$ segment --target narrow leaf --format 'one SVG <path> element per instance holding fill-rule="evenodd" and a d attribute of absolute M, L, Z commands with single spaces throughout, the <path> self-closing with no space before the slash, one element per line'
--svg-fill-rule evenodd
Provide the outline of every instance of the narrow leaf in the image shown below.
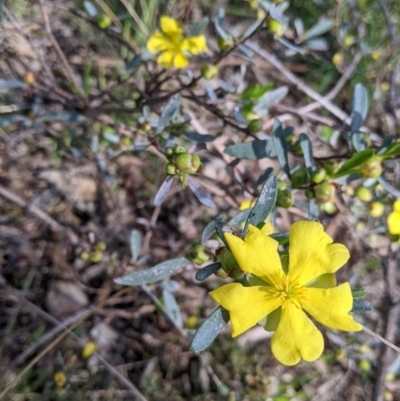
<path fill-rule="evenodd" d="M 226 148 L 223 152 L 229 155 L 241 159 L 254 160 L 258 160 L 269 157 L 272 158 L 276 157 L 276 152 L 274 148 L 272 140 L 257 140 L 244 143 L 240 144 L 231 145 Z"/>
<path fill-rule="evenodd" d="M 386 191 L 397 199 L 400 199 L 400 190 L 394 187 L 390 184 L 381 176 L 379 178 L 378 176 L 378 181 L 381 185 Z"/>
<path fill-rule="evenodd" d="M 210 237 L 216 230 L 216 223 L 223 220 L 223 216 L 219 215 L 213 219 L 205 228 L 203 231 L 201 240 L 201 244 L 204 245 L 205 245 L 206 242 Z"/>
<path fill-rule="evenodd" d="M 138 285 L 155 283 L 161 281 L 170 276 L 177 273 L 179 271 L 184 267 L 191 263 L 187 258 L 181 257 L 183 258 L 172 259 L 161 263 L 151 268 L 139 271 L 134 272 L 126 276 L 114 279 L 114 282 L 118 284 L 130 286 L 138 286 Z"/>
<path fill-rule="evenodd" d="M 305 48 L 316 51 L 327 51 L 329 48 L 329 42 L 324 38 L 316 38 L 314 39 L 308 40 L 302 44 Z"/>
<path fill-rule="evenodd" d="M 154 206 L 158 206 L 162 204 L 162 203 L 166 197 L 171 187 L 173 180 L 172 176 L 167 176 L 161 185 L 156 194 L 153 202 Z"/>
<path fill-rule="evenodd" d="M 143 61 L 142 57 L 141 53 L 137 54 L 126 64 L 125 69 L 123 72 L 125 73 L 130 70 L 139 66 L 142 61 Z"/>
<path fill-rule="evenodd" d="M 242 40 L 247 38 L 253 34 L 263 23 L 263 20 L 257 20 L 254 22 L 247 28 L 242 37 Z"/>
<path fill-rule="evenodd" d="M 400 143 L 392 143 L 392 144 L 388 146 L 387 150 L 383 153 L 380 154 L 385 158 L 390 158 L 398 156 L 400 153 Z"/>
<path fill-rule="evenodd" d="M 269 167 L 259 176 L 259 177 L 256 182 L 254 186 L 256 189 L 260 184 L 265 183 L 266 180 L 270 177 L 273 172 L 273 168 Z"/>
<path fill-rule="evenodd" d="M 368 301 L 364 299 L 354 299 L 353 302 L 353 307 L 351 311 L 351 312 L 366 313 L 372 311 L 373 308 L 372 304 Z"/>
<path fill-rule="evenodd" d="M 287 146 L 281 122 L 277 119 L 275 119 L 273 129 L 273 136 L 272 140 L 277 156 L 279 162 L 287 176 L 290 180 L 290 169 L 288 161 L 288 157 Z"/>
<path fill-rule="evenodd" d="M 93 18 L 95 18 L 96 17 L 98 13 L 96 8 L 91 1 L 84 1 L 83 4 L 88 14 Z"/>
<path fill-rule="evenodd" d="M 236 231 L 225 221 L 217 221 L 215 227 L 215 229 L 218 235 L 228 249 L 229 250 L 230 250 L 229 246 L 225 239 L 224 234 L 224 233 L 228 233 L 232 234 L 237 235 Z"/>
<path fill-rule="evenodd" d="M 335 173 L 333 177 L 336 178 L 346 175 L 352 172 L 357 168 L 372 158 L 375 154 L 375 150 L 370 148 L 359 152 L 355 154 L 341 166 L 339 170 Z"/>
<path fill-rule="evenodd" d="M 315 25 L 307 31 L 304 35 L 304 40 L 307 40 L 321 35 L 326 33 L 327 32 L 332 28 L 333 24 L 333 19 L 323 18 Z"/>
<path fill-rule="evenodd" d="M 196 280 L 201 281 L 205 280 L 207 278 L 216 272 L 221 267 L 221 263 L 217 262 L 212 264 L 211 264 L 202 268 L 196 272 L 195 277 Z"/>
<path fill-rule="evenodd" d="M 283 86 L 281 87 L 266 93 L 259 99 L 257 103 L 253 109 L 254 112 L 258 113 L 260 117 L 266 115 L 269 109 L 277 103 L 281 101 L 288 93 L 288 86 Z"/>
<path fill-rule="evenodd" d="M 229 313 L 224 309 L 218 306 L 211 314 L 208 318 L 204 321 L 196 332 L 192 341 L 191 348 L 192 352 L 200 352 L 208 348 L 212 343 L 221 331 L 226 325 L 229 321 Z"/>
<path fill-rule="evenodd" d="M 238 214 L 228 221 L 229 225 L 234 226 L 238 226 L 246 221 L 251 211 L 251 209 L 250 207 L 245 210 L 240 211 Z"/>
<path fill-rule="evenodd" d="M 17 89 L 25 87 L 27 85 L 21 80 L 16 79 L 12 79 L 10 80 L 0 80 L 0 90 L 5 90 L 5 91 L 13 89 Z"/>
<path fill-rule="evenodd" d="M 354 299 L 363 299 L 366 295 L 366 290 L 354 290 L 356 291 L 352 291 L 353 300 Z"/>
<path fill-rule="evenodd" d="M 164 289 L 162 293 L 163 293 L 163 297 L 164 305 L 172 318 L 173 318 L 173 323 L 177 326 L 181 328 L 183 327 L 183 321 L 180 310 L 179 306 L 173 294 L 169 291 L 165 289 Z"/>
<path fill-rule="evenodd" d="M 351 132 L 357 132 L 361 127 L 365 118 L 366 118 L 368 111 L 369 104 L 368 99 L 368 93 L 365 87 L 361 84 L 357 83 L 354 89 L 352 101 L 351 126 Z"/>
<path fill-rule="evenodd" d="M 130 234 L 130 244 L 131 258 L 131 262 L 134 263 L 137 261 L 141 248 L 143 239 L 143 235 L 142 234 L 139 230 L 133 229 Z"/>
<path fill-rule="evenodd" d="M 156 130 L 156 134 L 159 135 L 163 130 L 178 113 L 180 108 L 180 98 L 179 94 L 176 94 L 171 97 L 163 110 L 159 120 L 158 123 Z"/>
<path fill-rule="evenodd" d="M 270 237 L 274 239 L 280 243 L 278 244 L 284 244 L 288 242 L 289 242 L 289 232 L 283 232 L 281 233 L 275 233 L 270 235 Z"/>
<path fill-rule="evenodd" d="M 309 201 L 308 216 L 309 220 L 317 220 L 319 213 L 319 209 L 316 201 L 314 200 L 316 199 L 310 199 Z"/>
<path fill-rule="evenodd" d="M 307 169 L 307 171 L 310 177 L 315 168 L 314 160 L 313 155 L 312 148 L 312 144 L 310 140 L 306 134 L 302 133 L 301 133 L 299 137 L 299 140 L 300 144 L 304 157 L 305 164 Z"/>
<path fill-rule="evenodd" d="M 188 176 L 188 185 L 191 190 L 199 201 L 204 205 L 210 208 L 215 209 L 216 205 L 213 199 L 209 193 L 195 181 L 192 177 Z"/>
<path fill-rule="evenodd" d="M 184 132 L 183 135 L 187 137 L 190 140 L 196 142 L 210 142 L 214 140 L 215 140 L 215 136 L 206 134 L 201 134 L 194 132 Z"/>
<path fill-rule="evenodd" d="M 256 225 L 261 222 L 265 221 L 272 211 L 276 201 L 277 193 L 277 188 L 278 182 L 276 176 L 270 176 L 262 188 L 259 196 L 256 202 L 249 215 L 242 233 L 242 238 L 248 233 L 248 224 Z"/>
<path fill-rule="evenodd" d="M 209 23 L 209 21 L 210 21 L 208 16 L 206 16 L 196 23 L 196 24 L 192 29 L 189 36 L 196 36 L 200 34 L 206 27 Z"/>

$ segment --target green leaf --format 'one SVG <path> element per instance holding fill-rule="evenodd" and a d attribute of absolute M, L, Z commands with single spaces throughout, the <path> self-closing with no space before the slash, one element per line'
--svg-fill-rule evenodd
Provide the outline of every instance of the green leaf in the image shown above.
<path fill-rule="evenodd" d="M 267 92 L 273 88 L 273 84 L 262 85 L 256 84 L 254 85 L 249 87 L 240 95 L 239 96 L 240 99 L 251 100 L 256 100 L 258 99 Z"/>
<path fill-rule="evenodd" d="M 232 145 L 227 147 L 223 152 L 229 155 L 240 159 L 255 160 L 259 160 L 267 157 L 272 158 L 276 157 L 276 153 L 272 141 L 268 139 L 269 140 L 257 140 L 239 144 Z"/>
<path fill-rule="evenodd" d="M 247 233 L 249 224 L 255 225 L 255 226 L 261 222 L 264 222 L 266 218 L 270 215 L 275 205 L 277 196 L 278 182 L 276 176 L 270 176 L 262 188 L 259 196 L 256 202 L 249 215 L 242 233 L 242 239 Z"/>
<path fill-rule="evenodd" d="M 307 170 L 309 177 L 311 177 L 311 174 L 315 168 L 314 160 L 313 155 L 312 148 L 312 144 L 310 140 L 306 134 L 302 133 L 301 133 L 299 137 L 299 140 L 300 144 L 304 157 L 304 159 Z"/>
<path fill-rule="evenodd" d="M 375 154 L 375 150 L 373 149 L 366 149 L 364 150 L 359 152 L 355 154 L 341 166 L 339 170 L 334 174 L 333 178 L 337 178 L 352 173 L 357 168 L 372 158 Z"/>
<path fill-rule="evenodd" d="M 363 299 L 366 295 L 366 290 L 362 289 L 364 290 L 358 290 L 352 291 L 353 300 L 354 299 Z"/>
<path fill-rule="evenodd" d="M 396 188 L 390 184 L 381 176 L 377 179 L 381 185 L 385 191 L 386 191 L 390 194 L 397 199 L 400 199 L 400 190 L 397 188 Z"/>
<path fill-rule="evenodd" d="M 365 87 L 361 84 L 357 83 L 354 89 L 352 101 L 351 126 L 351 132 L 357 132 L 361 127 L 367 115 L 369 106 L 368 97 L 368 93 Z"/>
<path fill-rule="evenodd" d="M 306 32 L 303 37 L 303 40 L 307 40 L 326 33 L 327 32 L 332 28 L 333 24 L 333 20 L 328 18 L 322 18 L 320 21 Z"/>
<path fill-rule="evenodd" d="M 399 155 L 400 153 L 400 143 L 392 143 L 392 144 L 388 146 L 387 150 L 383 153 L 381 155 L 382 157 L 387 158 L 391 158 Z"/>
<path fill-rule="evenodd" d="M 266 93 L 260 98 L 255 106 L 254 105 L 253 111 L 257 113 L 261 117 L 265 116 L 270 108 L 274 105 L 282 100 L 287 95 L 288 91 L 288 87 L 286 85 Z"/>
<path fill-rule="evenodd" d="M 155 283 L 161 281 L 170 276 L 177 273 L 179 271 L 184 267 L 191 263 L 187 258 L 181 257 L 183 258 L 172 259 L 161 263 L 151 268 L 139 271 L 134 272 L 126 276 L 114 279 L 114 282 L 118 284 L 130 286 L 138 286 L 138 285 Z"/>
<path fill-rule="evenodd" d="M 131 258 L 131 262 L 134 263 L 137 261 L 139 253 L 141 249 L 143 239 L 143 235 L 142 234 L 139 230 L 133 229 L 130 234 L 130 244 Z"/>
<path fill-rule="evenodd" d="M 159 135 L 163 130 L 170 122 L 170 121 L 174 119 L 178 113 L 180 108 L 180 98 L 179 94 L 176 94 L 171 97 L 165 107 L 161 114 L 156 130 L 156 134 Z"/>
<path fill-rule="evenodd" d="M 275 233 L 270 235 L 270 237 L 274 239 L 280 243 L 278 244 L 284 244 L 289 242 L 289 232 L 284 232 L 280 233 Z"/>
<path fill-rule="evenodd" d="M 373 308 L 372 304 L 368 301 L 364 299 L 354 299 L 353 302 L 353 307 L 351 311 L 352 312 L 364 313 L 372 311 Z"/>
<path fill-rule="evenodd" d="M 226 325 L 229 321 L 229 314 L 226 310 L 221 307 L 217 307 L 211 314 L 201 325 L 194 335 L 190 349 L 194 352 L 200 352 L 208 348 L 212 343 L 221 331 Z"/>
<path fill-rule="evenodd" d="M 284 131 L 281 122 L 277 119 L 275 119 L 273 129 L 273 136 L 272 140 L 277 156 L 279 162 L 287 176 L 290 180 L 290 169 L 288 161 L 288 157 L 287 144 L 285 138 Z"/>
<path fill-rule="evenodd" d="M 217 262 L 212 264 L 211 264 L 204 267 L 197 271 L 195 275 L 195 279 L 199 281 L 203 281 L 204 280 L 216 272 L 220 267 L 221 269 L 221 263 Z"/>
<path fill-rule="evenodd" d="M 212 135 L 206 134 L 201 134 L 194 132 L 184 132 L 183 135 L 187 137 L 190 140 L 196 142 L 209 142 L 214 141 L 216 137 Z"/>
<path fill-rule="evenodd" d="M 181 328 L 183 327 L 183 321 L 180 310 L 179 306 L 173 294 L 169 291 L 165 289 L 162 291 L 163 297 L 164 305 L 173 320 L 173 322 L 172 323 Z"/>
<path fill-rule="evenodd" d="M 206 27 L 209 23 L 209 21 L 210 21 L 208 16 L 206 16 L 196 23 L 196 24 L 192 29 L 189 36 L 196 36 L 200 34 Z"/>
<path fill-rule="evenodd" d="M 210 237 L 216 230 L 216 222 L 219 221 L 223 221 L 223 217 L 220 215 L 218 215 L 207 225 L 203 231 L 201 240 L 201 244 L 204 245 L 205 245 L 206 242 Z"/>

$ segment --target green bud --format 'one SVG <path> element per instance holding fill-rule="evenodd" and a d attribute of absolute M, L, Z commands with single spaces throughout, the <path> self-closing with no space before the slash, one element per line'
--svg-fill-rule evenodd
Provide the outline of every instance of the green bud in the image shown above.
<path fill-rule="evenodd" d="M 106 250 L 106 246 L 105 242 L 101 241 L 100 241 L 95 245 L 95 249 L 98 251 L 103 252 Z"/>
<path fill-rule="evenodd" d="M 104 29 L 108 28 L 111 24 L 112 22 L 111 20 L 107 15 L 103 14 L 99 14 L 97 17 L 97 26 L 98 24 L 99 28 Z"/>
<path fill-rule="evenodd" d="M 195 245 L 191 250 L 189 253 L 188 257 L 190 261 L 196 264 L 201 265 L 210 260 L 210 255 L 211 257 L 209 250 L 205 247 L 201 245 Z"/>
<path fill-rule="evenodd" d="M 315 193 L 312 189 L 306 188 L 305 190 L 305 194 L 306 198 L 310 200 L 315 198 Z"/>
<path fill-rule="evenodd" d="M 377 201 L 373 202 L 369 205 L 369 214 L 374 218 L 378 218 L 382 216 L 384 212 L 385 209 L 383 204 L 381 202 Z"/>
<path fill-rule="evenodd" d="M 171 160 L 174 155 L 174 149 L 172 147 L 168 147 L 166 148 L 164 153 L 166 157 L 170 160 Z"/>
<path fill-rule="evenodd" d="M 90 261 L 94 263 L 98 263 L 102 261 L 103 257 L 103 252 L 99 251 L 96 251 L 90 254 Z"/>
<path fill-rule="evenodd" d="M 175 176 L 178 172 L 176 167 L 175 165 L 171 163 L 167 163 L 166 168 L 166 173 L 171 176 Z"/>
<path fill-rule="evenodd" d="M 330 202 L 327 202 L 320 204 L 320 209 L 330 215 L 332 215 L 336 213 L 337 212 L 337 208 L 335 204 L 333 202 L 329 201 Z"/>
<path fill-rule="evenodd" d="M 311 177 L 312 182 L 316 184 L 319 184 L 324 181 L 327 176 L 326 170 L 323 168 L 318 168 L 312 172 Z"/>
<path fill-rule="evenodd" d="M 297 140 L 296 136 L 292 133 L 287 135 L 286 134 L 285 139 L 286 143 L 291 144 L 289 145 L 293 145 L 295 144 Z"/>
<path fill-rule="evenodd" d="M 323 162 L 323 166 L 326 171 L 328 175 L 332 175 L 336 173 L 336 172 L 339 168 L 339 166 L 337 162 L 330 160 L 328 160 Z"/>
<path fill-rule="evenodd" d="M 224 52 L 229 50 L 233 45 L 233 41 L 231 40 L 228 41 L 219 36 L 218 35 L 217 42 L 218 46 L 220 50 L 224 51 Z"/>
<path fill-rule="evenodd" d="M 219 248 L 216 251 L 216 256 L 219 261 L 221 264 L 223 270 L 229 274 L 229 273 L 233 268 L 237 268 L 238 264 L 232 253 L 225 247 L 224 246 Z"/>
<path fill-rule="evenodd" d="M 365 202 L 369 202 L 372 200 L 373 196 L 372 192 L 369 188 L 362 186 L 361 186 L 356 189 L 356 193 L 355 194 L 357 198 Z"/>
<path fill-rule="evenodd" d="M 256 112 L 249 110 L 251 111 L 243 111 L 243 116 L 246 120 L 246 121 L 250 123 L 251 122 L 254 120 L 258 120 L 260 118 L 258 114 Z"/>
<path fill-rule="evenodd" d="M 364 177 L 371 178 L 377 178 L 382 174 L 383 170 L 383 165 L 382 160 L 380 157 L 376 156 L 371 159 L 362 165 L 361 165 L 360 169 Z"/>
<path fill-rule="evenodd" d="M 178 169 L 182 172 L 190 174 L 194 174 L 198 172 L 198 171 L 201 166 L 201 162 L 200 158 L 197 154 L 183 153 L 176 156 L 175 160 L 175 164 Z"/>
<path fill-rule="evenodd" d="M 359 362 L 359 366 L 360 370 L 366 373 L 370 372 L 371 370 L 371 364 L 369 360 L 365 359 L 361 359 Z"/>
<path fill-rule="evenodd" d="M 261 131 L 263 126 L 263 121 L 260 119 L 255 119 L 249 123 L 248 128 L 252 133 L 257 133 Z"/>
<path fill-rule="evenodd" d="M 305 168 L 301 168 L 292 173 L 292 174 L 290 179 L 293 187 L 296 188 L 300 188 L 307 184 L 308 180 L 308 174 L 306 169 Z"/>
<path fill-rule="evenodd" d="M 277 196 L 277 200 L 276 202 L 277 206 L 279 206 L 285 208 L 290 208 L 294 203 L 294 198 L 293 193 L 289 190 L 286 189 L 281 191 L 278 190 Z"/>
<path fill-rule="evenodd" d="M 186 149 L 183 146 L 177 145 L 173 148 L 173 153 L 176 157 L 177 156 L 181 154 L 188 153 Z"/>
<path fill-rule="evenodd" d="M 212 64 L 201 65 L 201 74 L 204 79 L 209 80 L 215 79 L 218 73 L 218 68 L 216 65 Z"/>
<path fill-rule="evenodd" d="M 299 141 L 297 139 L 293 144 L 292 148 L 293 152 L 296 156 L 302 156 L 304 155 Z"/>
<path fill-rule="evenodd" d="M 333 198 L 335 193 L 335 186 L 332 184 L 328 182 L 322 182 L 322 183 L 315 186 L 314 189 L 316 199 L 319 203 L 323 203 L 327 202 L 332 201 Z"/>
<path fill-rule="evenodd" d="M 147 121 L 143 122 L 144 123 L 139 124 L 138 129 L 139 127 L 139 132 L 143 134 L 149 132 L 152 128 L 151 124 Z"/>
<path fill-rule="evenodd" d="M 283 190 L 287 188 L 287 183 L 285 181 L 278 179 L 278 190 Z"/>
<path fill-rule="evenodd" d="M 229 271 L 228 276 L 234 279 L 239 280 L 244 276 L 244 272 L 238 267 L 234 267 Z"/>
<path fill-rule="evenodd" d="M 79 255 L 79 259 L 83 261 L 88 261 L 90 257 L 90 256 L 89 252 L 85 251 L 82 251 Z"/>

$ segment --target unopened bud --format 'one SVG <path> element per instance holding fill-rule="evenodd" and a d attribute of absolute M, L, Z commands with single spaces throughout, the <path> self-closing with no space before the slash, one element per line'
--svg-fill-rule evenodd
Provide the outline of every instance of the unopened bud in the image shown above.
<path fill-rule="evenodd" d="M 374 218 L 378 218 L 382 216 L 384 212 L 384 206 L 381 202 L 377 201 L 373 202 L 369 205 L 369 214 Z"/>
<path fill-rule="evenodd" d="M 329 201 L 330 202 L 327 202 L 320 204 L 320 209 L 326 213 L 330 215 L 332 215 L 336 213 L 337 212 L 337 208 L 335 204 L 334 203 Z"/>
<path fill-rule="evenodd" d="M 225 247 L 217 248 L 216 255 L 217 258 L 220 262 L 223 270 L 229 274 L 230 270 L 234 268 L 238 267 L 238 264 L 232 253 Z"/>
<path fill-rule="evenodd" d="M 278 190 L 283 190 L 287 188 L 287 183 L 285 181 L 278 179 Z"/>
<path fill-rule="evenodd" d="M 282 24 L 275 20 L 271 19 L 270 18 L 267 24 L 269 30 L 274 33 L 278 36 L 283 36 L 285 32 L 285 28 Z"/>
<path fill-rule="evenodd" d="M 321 182 L 323 183 L 317 185 L 314 187 L 314 191 L 316 196 L 316 200 L 321 203 L 332 201 L 333 198 L 335 193 L 335 186 L 332 184 L 328 182 Z"/>
<path fill-rule="evenodd" d="M 140 133 L 144 134 L 148 132 L 152 129 L 150 122 L 146 121 L 138 125 L 139 131 Z"/>
<path fill-rule="evenodd" d="M 97 251 L 104 252 L 106 250 L 106 246 L 105 242 L 101 241 L 100 240 L 97 244 L 96 242 L 95 248 Z"/>
<path fill-rule="evenodd" d="M 57 386 L 57 387 L 61 388 L 64 387 L 67 381 L 67 378 L 64 372 L 60 371 L 59 371 L 55 373 L 53 377 L 55 382 Z"/>
<path fill-rule="evenodd" d="M 164 152 L 165 156 L 170 160 L 174 155 L 174 149 L 171 147 L 167 147 Z"/>
<path fill-rule="evenodd" d="M 223 37 L 218 36 L 217 41 L 218 46 L 221 51 L 228 51 L 233 45 L 233 41 L 229 40 L 229 41 L 222 38 Z"/>
<path fill-rule="evenodd" d="M 301 168 L 292 173 L 292 174 L 290 179 L 292 184 L 293 188 L 300 188 L 307 184 L 308 180 L 308 174 L 306 169 L 305 168 Z"/>
<path fill-rule="evenodd" d="M 103 257 L 103 252 L 100 251 L 96 251 L 90 254 L 90 261 L 93 263 L 98 263 L 102 261 Z"/>
<path fill-rule="evenodd" d="M 338 163 L 334 161 L 329 160 L 323 162 L 323 166 L 326 171 L 328 175 L 332 175 L 335 174 L 339 167 Z"/>
<path fill-rule="evenodd" d="M 316 184 L 319 184 L 324 181 L 327 176 L 326 170 L 323 168 L 318 168 L 312 172 L 311 177 L 312 182 Z"/>
<path fill-rule="evenodd" d="M 366 373 L 371 371 L 371 364 L 369 360 L 365 359 L 361 359 L 359 363 L 359 367 L 361 371 L 366 372 Z"/>
<path fill-rule="evenodd" d="M 360 167 L 361 172 L 363 173 L 364 177 L 371 178 L 377 178 L 382 174 L 383 170 L 383 166 L 382 159 L 379 157 L 374 157 L 362 165 Z"/>
<path fill-rule="evenodd" d="M 286 189 L 281 191 L 278 190 L 276 205 L 285 208 L 290 208 L 294 203 L 294 198 L 293 193 L 289 190 Z"/>
<path fill-rule="evenodd" d="M 250 131 L 251 132 L 255 134 L 261 131 L 263 126 L 263 121 L 260 119 L 255 119 L 249 123 L 248 128 Z"/>
<path fill-rule="evenodd" d="M 238 266 L 233 268 L 229 271 L 228 276 L 234 279 L 239 280 L 244 276 L 244 273 Z"/>
<path fill-rule="evenodd" d="M 181 154 L 188 153 L 186 149 L 183 146 L 177 145 L 173 148 L 173 154 L 176 156 Z"/>
<path fill-rule="evenodd" d="M 103 14 L 99 14 L 97 17 L 97 23 L 99 27 L 99 28 L 104 29 L 108 28 L 111 24 L 112 22 L 110 18 L 107 15 Z"/>
<path fill-rule="evenodd" d="M 204 79 L 209 80 L 215 79 L 218 73 L 218 68 L 216 65 L 212 64 L 206 64 L 201 67 L 201 74 Z"/>
<path fill-rule="evenodd" d="M 167 163 L 166 168 L 166 173 L 169 175 L 174 176 L 178 173 L 177 169 L 175 165 L 171 163 Z"/>
<path fill-rule="evenodd" d="M 365 202 L 367 202 L 371 201 L 373 196 L 372 192 L 369 188 L 362 186 L 361 186 L 356 189 L 356 194 L 355 192 L 356 197 Z"/>
<path fill-rule="evenodd" d="M 182 172 L 190 174 L 194 174 L 197 173 L 201 165 L 201 161 L 199 156 L 196 154 L 184 153 L 178 155 L 175 160 L 175 164 L 178 169 Z"/>
<path fill-rule="evenodd" d="M 198 265 L 202 265 L 203 264 L 209 260 L 211 255 L 210 254 L 209 250 L 205 247 L 201 245 L 195 245 L 191 250 L 189 253 L 188 257 L 190 261 Z"/>

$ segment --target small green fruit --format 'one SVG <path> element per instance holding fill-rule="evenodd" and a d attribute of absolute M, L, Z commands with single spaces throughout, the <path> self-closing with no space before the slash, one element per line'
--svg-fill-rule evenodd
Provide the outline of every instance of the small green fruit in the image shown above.
<path fill-rule="evenodd" d="M 310 200 L 315 198 L 315 193 L 312 189 L 306 188 L 305 190 L 305 194 L 306 198 Z"/>
<path fill-rule="evenodd" d="M 218 46 L 220 50 L 224 52 L 229 50 L 233 45 L 233 41 L 230 40 L 228 41 L 219 36 L 218 35 L 217 42 Z"/>
<path fill-rule="evenodd" d="M 300 188 L 307 184 L 308 180 L 308 174 L 306 169 L 305 168 L 301 168 L 292 173 L 292 174 L 290 179 L 292 184 L 293 188 Z"/>
<path fill-rule="evenodd" d="M 290 208 L 294 203 L 294 198 L 293 193 L 289 190 L 286 189 L 281 191 L 278 190 L 276 205 L 285 208 Z"/>
<path fill-rule="evenodd" d="M 333 198 L 335 193 L 335 186 L 332 184 L 328 182 L 321 182 L 323 183 L 319 184 L 314 187 L 314 191 L 316 196 L 316 199 L 319 203 L 323 203 L 327 202 L 332 201 Z"/>
<path fill-rule="evenodd" d="M 100 251 L 96 251 L 92 253 L 91 253 L 90 257 L 90 261 L 94 263 L 98 263 L 102 261 L 103 257 L 103 253 Z"/>
<path fill-rule="evenodd" d="M 362 186 L 361 186 L 356 189 L 356 193 L 355 194 L 357 198 L 365 202 L 369 202 L 372 200 L 373 196 L 372 192 L 369 188 Z"/>
<path fill-rule="evenodd" d="M 111 24 L 112 22 L 111 20 L 107 15 L 103 14 L 99 14 L 97 17 L 97 26 L 98 24 L 99 28 L 104 29 L 108 28 Z"/>
<path fill-rule="evenodd" d="M 178 169 L 182 172 L 190 174 L 194 174 L 198 172 L 198 171 L 201 166 L 201 162 L 200 158 L 197 154 L 183 153 L 178 155 L 175 159 L 175 164 Z"/>
<path fill-rule="evenodd" d="M 170 163 L 169 162 L 166 166 L 166 173 L 171 176 L 175 176 L 178 172 L 176 166 L 174 164 Z"/>
<path fill-rule="evenodd" d="M 168 147 L 166 148 L 164 153 L 166 157 L 170 160 L 171 160 L 174 155 L 174 149 L 172 147 Z"/>
<path fill-rule="evenodd" d="M 320 209 L 330 215 L 332 215 L 336 213 L 337 212 L 337 208 L 335 204 L 333 202 L 329 201 L 329 202 L 322 203 L 320 206 Z"/>
<path fill-rule="evenodd" d="M 255 119 L 249 123 L 248 128 L 250 131 L 251 132 L 255 134 L 261 131 L 263 126 L 263 121 L 260 119 Z"/>
<path fill-rule="evenodd" d="M 378 218 L 382 216 L 384 212 L 385 209 L 383 204 L 381 202 L 377 201 L 373 202 L 369 205 L 369 214 L 374 218 Z"/>
<path fill-rule="evenodd" d="M 183 146 L 177 145 L 173 148 L 173 153 L 176 157 L 177 156 L 184 153 L 188 153 L 186 149 Z"/>
<path fill-rule="evenodd" d="M 364 177 L 371 178 L 377 178 L 382 174 L 383 170 L 383 166 L 382 159 L 379 157 L 374 157 L 367 162 L 362 165 L 361 165 L 360 169 Z"/>
<path fill-rule="evenodd" d="M 334 161 L 329 160 L 323 162 L 323 166 L 326 171 L 328 175 L 332 175 L 335 174 L 339 167 L 338 163 Z"/>
<path fill-rule="evenodd" d="M 212 64 L 205 64 L 207 65 L 202 65 L 201 70 L 201 76 L 207 80 L 211 80 L 215 79 L 218 73 L 218 68 L 216 65 Z"/>
<path fill-rule="evenodd" d="M 316 184 L 319 184 L 325 180 L 327 176 L 327 173 L 325 169 L 323 168 L 318 168 L 312 172 L 311 177 L 312 182 Z"/>

